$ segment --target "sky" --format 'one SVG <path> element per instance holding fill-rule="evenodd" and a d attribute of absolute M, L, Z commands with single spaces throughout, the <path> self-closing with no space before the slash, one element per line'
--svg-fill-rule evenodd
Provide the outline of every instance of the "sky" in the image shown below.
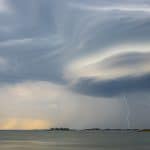
<path fill-rule="evenodd" d="M 148 116 L 150 113 L 150 20 L 150 4 L 149 0 L 128 0 L 124 1 L 120 0 L 27 0 L 0 0 L 0 129 L 44 129 L 54 127 L 66 127 L 78 129 L 89 128 L 150 128 L 150 119 Z"/>

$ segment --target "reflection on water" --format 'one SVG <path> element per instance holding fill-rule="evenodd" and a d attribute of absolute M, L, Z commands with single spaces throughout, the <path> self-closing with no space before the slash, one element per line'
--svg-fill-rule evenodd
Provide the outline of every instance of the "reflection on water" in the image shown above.
<path fill-rule="evenodd" d="M 28 131 L 0 131 L 0 150 L 18 150 L 22 149 L 23 150 L 56 150 L 121 150 L 149 150 L 150 148 L 150 133 L 128 132 L 117 132 L 89 131 L 68 131 L 64 132 L 60 131 Z"/>

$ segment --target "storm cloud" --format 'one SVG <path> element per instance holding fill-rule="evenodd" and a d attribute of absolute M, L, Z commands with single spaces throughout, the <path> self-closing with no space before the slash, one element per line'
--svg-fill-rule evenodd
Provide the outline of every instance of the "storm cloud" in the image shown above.
<path fill-rule="evenodd" d="M 0 0 L 0 90 L 0 107 L 1 105 L 0 117 L 1 129 L 47 128 L 54 126 L 60 126 L 76 128 L 94 127 L 111 128 L 126 128 L 127 126 L 125 118 L 126 114 L 126 106 L 122 99 L 123 94 L 128 97 L 129 107 L 133 107 L 131 114 L 131 120 L 132 128 L 142 128 L 150 126 L 150 120 L 142 120 L 141 124 L 138 114 L 142 119 L 146 113 L 150 113 L 149 109 L 150 89 L 150 46 L 149 42 L 150 38 L 150 2 L 147 0 L 133 0 L 129 1 L 113 0 L 78 0 Z M 142 106 L 148 106 L 146 110 Z M 30 126 L 26 122 L 31 122 Z M 139 102 L 142 108 L 140 109 Z"/>
<path fill-rule="evenodd" d="M 131 77 L 119 78 L 111 80 L 102 81 L 98 81 L 91 79 L 84 79 L 79 80 L 79 83 L 77 83 L 74 89 L 81 93 L 93 96 L 111 97 L 114 96 L 122 96 L 130 93 L 145 92 L 149 92 L 150 90 L 150 76 L 149 74 L 147 75 L 136 77 Z"/>

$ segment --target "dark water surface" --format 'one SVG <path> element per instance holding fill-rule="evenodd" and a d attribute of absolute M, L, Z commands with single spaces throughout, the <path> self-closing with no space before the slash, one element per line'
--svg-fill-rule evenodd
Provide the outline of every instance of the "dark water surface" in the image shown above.
<path fill-rule="evenodd" d="M 150 150 L 150 133 L 136 132 L 125 132 L 97 131 L 63 131 L 31 131 L 0 131 L 0 150 Z"/>

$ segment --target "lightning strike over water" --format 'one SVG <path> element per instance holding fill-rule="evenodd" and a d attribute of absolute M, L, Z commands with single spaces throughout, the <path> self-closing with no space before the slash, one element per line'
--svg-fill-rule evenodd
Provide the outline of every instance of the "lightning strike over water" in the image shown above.
<path fill-rule="evenodd" d="M 101 128 L 120 129 L 124 128 L 141 129 L 150 129 L 150 117 L 146 117 L 150 112 L 150 30 L 150 0 L 69 0 L 0 0 L 0 98 L 0 130 L 35 129 L 45 129 L 53 127 L 63 127 L 79 129 Z M 0 139 L 4 139 L 3 133 L 0 133 Z"/>
<path fill-rule="evenodd" d="M 130 129 L 131 125 L 130 124 L 130 110 L 128 102 L 126 96 L 124 96 L 124 101 L 126 106 L 127 112 L 126 116 L 127 124 L 128 129 Z"/>

